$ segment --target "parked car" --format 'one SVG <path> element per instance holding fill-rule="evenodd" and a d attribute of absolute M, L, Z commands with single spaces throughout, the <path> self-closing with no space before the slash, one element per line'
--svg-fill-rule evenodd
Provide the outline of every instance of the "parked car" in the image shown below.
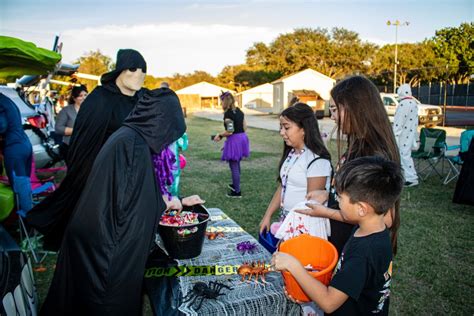
<path fill-rule="evenodd" d="M 25 101 L 15 89 L 5 86 L 0 86 L 0 92 L 13 101 L 17 106 L 20 111 L 23 122 L 23 127 L 32 145 L 35 163 L 37 168 L 42 168 L 49 167 L 60 160 L 59 151 L 48 131 L 48 125 L 51 120 L 52 111 L 51 104 L 45 103 L 42 104 L 41 109 L 32 105 Z"/>
<path fill-rule="evenodd" d="M 422 104 L 420 101 L 413 97 L 418 106 L 418 112 L 419 124 L 429 126 L 435 126 L 443 122 L 443 114 L 441 106 Z M 398 95 L 393 93 L 381 93 L 381 97 L 386 110 L 389 116 L 394 116 L 396 109 L 399 104 Z"/>

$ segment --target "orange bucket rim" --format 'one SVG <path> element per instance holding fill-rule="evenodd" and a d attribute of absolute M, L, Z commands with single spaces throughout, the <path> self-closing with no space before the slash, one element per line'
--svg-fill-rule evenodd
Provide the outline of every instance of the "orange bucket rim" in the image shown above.
<path fill-rule="evenodd" d="M 286 252 L 280 250 L 281 246 L 285 243 L 291 240 L 294 240 L 299 238 L 304 239 L 302 238 L 307 238 L 320 240 L 326 242 L 330 247 L 332 251 L 335 255 L 333 259 L 329 265 L 321 271 L 315 272 L 308 271 L 313 277 L 317 277 L 329 272 L 330 271 L 335 267 L 339 258 L 339 256 L 337 250 L 333 244 L 327 240 L 324 239 L 319 237 L 314 236 L 307 234 L 302 234 L 300 235 L 292 238 L 285 241 L 284 241 L 279 245 L 278 250 L 279 251 L 286 253 Z M 285 274 L 292 275 L 287 271 L 281 271 Z"/>

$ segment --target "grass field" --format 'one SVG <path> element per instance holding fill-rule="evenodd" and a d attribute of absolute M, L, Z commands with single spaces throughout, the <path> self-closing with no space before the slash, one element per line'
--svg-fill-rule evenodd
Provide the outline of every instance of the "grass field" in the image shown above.
<path fill-rule="evenodd" d="M 451 202 L 455 184 L 443 185 L 438 178 L 434 177 L 416 187 L 405 189 L 402 195 L 401 214 L 402 219 L 399 238 L 399 252 L 394 261 L 393 282 L 390 311 L 390 315 L 430 315 L 434 314 L 469 315 L 474 314 L 474 308 L 472 304 L 474 278 L 473 274 L 474 258 L 474 207 L 458 205 Z M 252 235 L 256 236 L 259 222 L 276 188 L 277 167 L 283 143 L 277 132 L 257 129 L 250 129 L 248 134 L 251 141 L 252 154 L 250 159 L 242 163 L 242 199 L 230 199 L 225 196 L 230 178 L 230 172 L 227 165 L 220 161 L 220 149 L 223 143 L 215 144 L 210 141 L 210 135 L 222 130 L 222 123 L 191 117 L 187 119 L 190 146 L 186 154 L 188 164 L 182 175 L 182 195 L 198 194 L 206 200 L 207 207 L 217 207 L 222 209 Z M 48 288 L 55 258 L 51 256 L 46 263 L 48 271 L 36 274 L 41 302 Z M 335 145 L 330 143 L 328 148 L 336 159 Z"/>

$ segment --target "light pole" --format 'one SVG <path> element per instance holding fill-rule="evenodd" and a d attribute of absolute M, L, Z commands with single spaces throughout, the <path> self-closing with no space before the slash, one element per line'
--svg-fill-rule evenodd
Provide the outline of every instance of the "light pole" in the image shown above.
<path fill-rule="evenodd" d="M 389 21 L 387 21 L 387 26 L 395 26 L 396 31 L 395 34 L 395 56 L 394 73 L 393 92 L 396 93 L 397 77 L 398 55 L 398 51 L 397 47 L 398 41 L 398 27 L 401 26 L 408 26 L 410 22 L 404 21 L 406 22 L 401 22 L 397 20 L 393 22 Z"/>

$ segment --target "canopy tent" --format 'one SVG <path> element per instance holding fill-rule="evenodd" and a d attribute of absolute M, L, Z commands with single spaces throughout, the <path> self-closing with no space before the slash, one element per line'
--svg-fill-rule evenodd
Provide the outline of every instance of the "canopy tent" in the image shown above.
<path fill-rule="evenodd" d="M 24 75 L 41 75 L 53 71 L 56 65 L 61 59 L 61 55 L 56 52 L 42 48 L 37 47 L 36 45 L 30 42 L 26 42 L 20 39 L 4 36 L 0 36 L 0 79 L 13 79 L 18 78 Z"/>

